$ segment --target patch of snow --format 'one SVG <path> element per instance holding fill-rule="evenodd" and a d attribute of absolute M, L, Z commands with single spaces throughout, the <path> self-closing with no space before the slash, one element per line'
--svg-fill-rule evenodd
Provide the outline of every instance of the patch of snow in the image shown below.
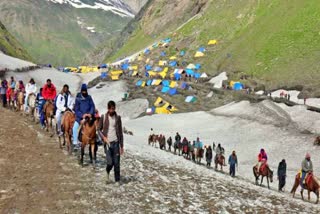
<path fill-rule="evenodd" d="M 214 94 L 212 90 L 210 93 L 209 91 L 209 94 L 205 97 L 210 98 L 214 95 L 212 94 Z"/>
<path fill-rule="evenodd" d="M 290 94 L 290 101 L 292 101 L 298 104 L 304 104 L 304 100 L 303 99 L 299 99 L 298 96 L 300 93 L 300 91 L 293 90 L 289 91 L 280 89 L 279 90 L 272 92 L 272 97 L 279 97 L 280 99 L 280 95 L 283 91 L 285 95 L 286 94 Z M 320 106 L 320 99 L 318 98 L 307 98 L 306 103 L 307 105 L 317 107 L 319 108 Z"/>
<path fill-rule="evenodd" d="M 258 91 L 254 94 L 259 95 L 264 95 L 264 91 L 262 90 Z"/>
<path fill-rule="evenodd" d="M 26 61 L 13 57 L 7 55 L 1 52 L 0 53 L 0 67 L 2 68 L 6 68 L 12 70 L 16 70 L 14 69 L 20 68 L 32 66 L 36 65 L 30 62 Z"/>
<path fill-rule="evenodd" d="M 215 77 L 210 80 L 209 82 L 213 84 L 214 86 L 214 88 L 222 88 L 222 85 L 224 80 L 228 80 L 228 78 L 226 72 L 222 72 L 222 73 Z"/>

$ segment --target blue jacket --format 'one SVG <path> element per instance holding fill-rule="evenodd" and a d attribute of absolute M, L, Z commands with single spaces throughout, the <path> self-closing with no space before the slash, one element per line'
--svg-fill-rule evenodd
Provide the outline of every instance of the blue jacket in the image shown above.
<path fill-rule="evenodd" d="M 92 98 L 89 94 L 87 97 L 83 97 L 81 93 L 78 93 L 76 97 L 75 106 L 75 108 L 76 120 L 79 124 L 82 119 L 82 116 L 85 114 L 89 114 L 94 115 L 95 113 L 95 106 Z"/>
<path fill-rule="evenodd" d="M 228 161 L 230 165 L 234 165 L 238 164 L 237 158 L 236 154 L 235 156 L 231 155 L 230 154 L 229 159 Z"/>

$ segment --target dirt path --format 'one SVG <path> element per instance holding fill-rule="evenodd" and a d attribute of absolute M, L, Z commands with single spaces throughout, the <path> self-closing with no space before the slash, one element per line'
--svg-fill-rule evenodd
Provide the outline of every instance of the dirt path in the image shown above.
<path fill-rule="evenodd" d="M 87 162 L 83 168 L 78 165 L 76 157 L 67 155 L 59 149 L 56 140 L 50 138 L 36 126 L 32 126 L 26 118 L 9 111 L 0 109 L 0 120 L 0 213 L 152 213 L 200 213 L 216 213 L 221 210 L 230 213 L 285 213 L 290 209 L 290 213 L 319 212 L 318 208 L 272 195 L 268 195 L 233 184 L 229 184 L 209 176 L 188 172 L 170 165 L 162 164 L 155 161 L 143 159 L 136 154 L 127 153 L 122 160 L 122 179 L 123 185 L 119 188 L 113 184 L 105 185 L 105 166 L 103 152 L 99 150 L 98 169 L 94 172 Z M 88 162 L 88 157 L 84 158 Z"/>

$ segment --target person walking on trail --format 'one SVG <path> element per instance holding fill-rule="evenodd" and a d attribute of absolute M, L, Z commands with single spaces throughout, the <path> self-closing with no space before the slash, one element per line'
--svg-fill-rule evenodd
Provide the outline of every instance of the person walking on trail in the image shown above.
<path fill-rule="evenodd" d="M 211 146 L 208 146 L 207 150 L 206 148 L 206 158 L 207 166 L 210 167 L 211 165 L 213 154 L 212 155 L 212 150 Z"/>
<path fill-rule="evenodd" d="M 224 149 L 222 148 L 220 142 L 216 148 L 216 149 L 215 153 L 216 151 L 215 161 L 219 159 L 217 158 L 221 158 L 219 157 L 222 156 L 224 153 Z M 225 163 L 222 164 L 225 165 Z"/>
<path fill-rule="evenodd" d="M 171 135 L 167 140 L 168 148 L 169 151 L 171 151 L 172 141 Z"/>
<path fill-rule="evenodd" d="M 28 101 L 29 95 L 33 94 L 36 95 L 37 91 L 37 87 L 35 82 L 33 78 L 31 78 L 29 82 L 29 83 L 26 84 L 25 91 L 26 95 L 25 93 L 25 98 L 24 111 L 26 112 L 28 109 Z"/>
<path fill-rule="evenodd" d="M 86 84 L 82 84 L 81 88 L 81 92 L 77 94 L 75 102 L 75 106 L 74 111 L 75 109 L 76 120 L 73 127 L 73 145 L 77 150 L 80 146 L 80 143 L 78 143 L 78 137 L 80 124 L 82 124 L 82 121 L 87 117 L 94 117 L 95 113 L 95 105 L 92 98 L 88 93 Z"/>
<path fill-rule="evenodd" d="M 286 182 L 286 169 L 287 167 L 285 159 L 283 159 L 279 164 L 277 172 L 278 176 L 279 183 L 278 188 L 278 192 L 283 191 L 283 187 L 285 186 Z"/>
<path fill-rule="evenodd" d="M 9 88 L 12 88 L 10 89 L 14 91 L 16 87 L 16 82 L 13 76 L 11 76 L 10 83 L 9 84 Z"/>
<path fill-rule="evenodd" d="M 303 189 L 304 188 L 304 184 L 306 176 L 308 173 L 312 173 L 313 171 L 313 164 L 311 160 L 311 155 L 308 153 L 307 153 L 304 160 L 302 161 L 301 166 L 302 170 L 301 168 L 301 174 L 300 185 Z"/>
<path fill-rule="evenodd" d="M 62 137 L 63 133 L 61 130 L 61 125 L 63 113 L 66 111 L 72 111 L 73 107 L 73 106 L 70 105 L 71 98 L 71 94 L 69 90 L 69 86 L 68 85 L 64 85 L 62 90 L 57 97 L 56 102 L 56 111 L 57 127 L 58 135 Z"/>
<path fill-rule="evenodd" d="M 114 101 L 108 101 L 108 109 L 107 113 L 102 115 L 100 121 L 99 120 L 98 132 L 105 145 L 105 149 L 107 164 L 106 168 L 107 176 L 107 183 L 111 182 L 109 175 L 113 167 L 114 169 L 114 173 L 116 185 L 120 187 L 120 155 L 123 155 L 124 151 L 123 138 L 122 123 L 121 118 L 116 112 L 116 105 Z"/>
<path fill-rule="evenodd" d="M 0 89 L 1 99 L 3 107 L 6 107 L 7 103 L 7 98 L 6 93 L 8 88 L 8 84 L 7 80 L 3 80 L 1 83 Z"/>
<path fill-rule="evenodd" d="M 238 162 L 236 153 L 234 150 L 231 155 L 229 157 L 228 162 L 230 166 L 229 173 L 232 177 L 235 177 L 236 170 L 236 166 L 238 166 Z"/>

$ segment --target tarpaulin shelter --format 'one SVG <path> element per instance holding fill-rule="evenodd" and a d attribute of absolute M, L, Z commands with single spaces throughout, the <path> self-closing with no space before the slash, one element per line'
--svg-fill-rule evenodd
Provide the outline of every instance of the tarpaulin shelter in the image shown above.
<path fill-rule="evenodd" d="M 178 93 L 177 88 L 171 88 L 168 93 L 170 93 L 168 94 L 172 96 L 175 95 Z"/>
<path fill-rule="evenodd" d="M 197 53 L 193 56 L 196 58 L 202 57 L 206 55 L 205 54 L 201 52 L 197 51 L 199 52 L 195 52 Z"/>
<path fill-rule="evenodd" d="M 208 45 L 216 45 L 217 44 L 217 40 L 209 40 Z"/>

